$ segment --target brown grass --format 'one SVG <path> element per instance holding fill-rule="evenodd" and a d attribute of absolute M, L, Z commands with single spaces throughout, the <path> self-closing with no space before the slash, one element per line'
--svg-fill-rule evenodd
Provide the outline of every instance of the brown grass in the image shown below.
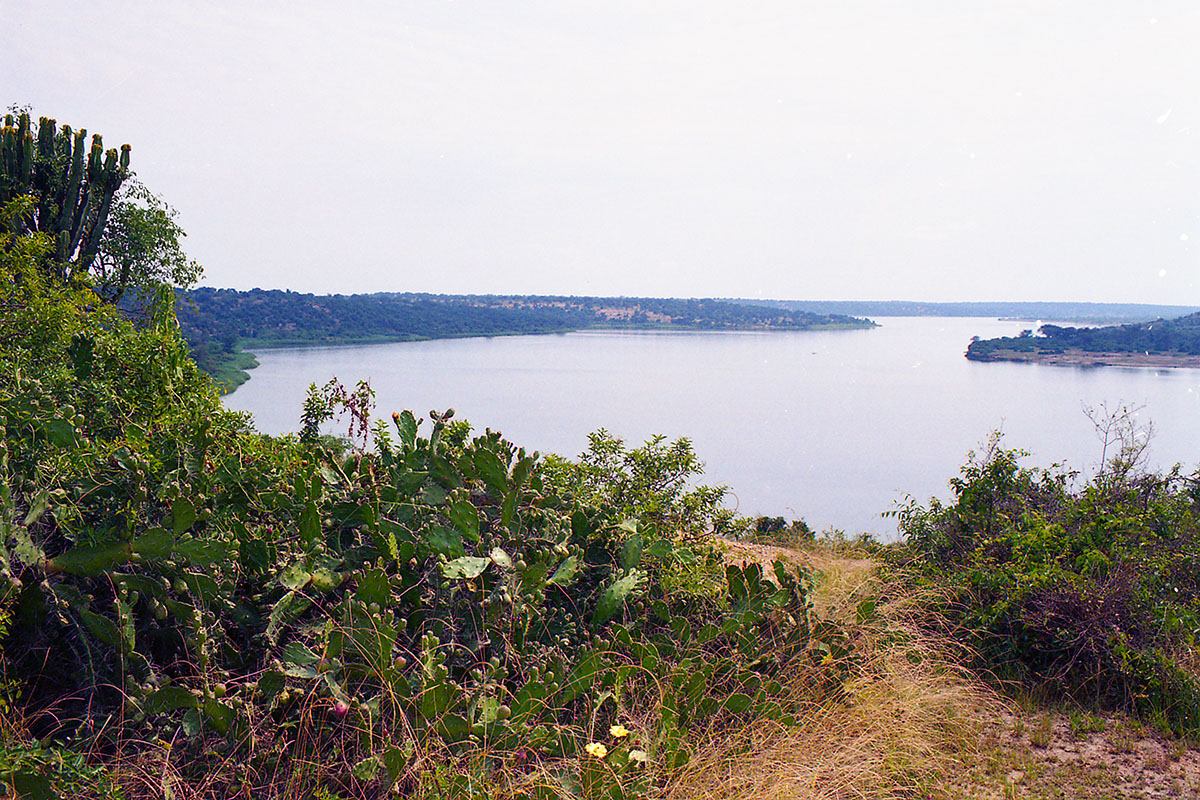
<path fill-rule="evenodd" d="M 898 597 L 878 609 L 879 620 L 864 627 L 857 643 L 862 662 L 856 679 L 847 686 L 849 701 L 815 707 L 795 729 L 756 722 L 730 735 L 701 743 L 691 762 L 663 795 L 668 800 L 741 800 L 944 797 L 949 778 L 963 762 L 977 760 L 981 716 L 997 716 L 1005 707 L 1000 698 L 959 668 L 953 644 L 938 641 L 919 631 L 912 618 L 916 597 Z M 872 562 L 815 551 L 795 556 L 818 572 L 818 604 L 835 613 L 855 607 L 856 596 L 872 582 Z"/>

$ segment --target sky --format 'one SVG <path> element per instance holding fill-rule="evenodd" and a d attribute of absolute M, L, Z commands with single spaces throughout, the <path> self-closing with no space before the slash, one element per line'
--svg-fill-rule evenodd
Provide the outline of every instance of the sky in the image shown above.
<path fill-rule="evenodd" d="M 358 1 L 2 0 L 0 100 L 102 135 L 108 147 L 130 142 L 137 177 L 178 210 L 189 254 L 206 268 L 202 285 L 331 293 L 386 291 L 813 299 L 1052 300 L 1200 304 L 1200 3 L 1086 0 L 742 0 L 400 0 Z"/>

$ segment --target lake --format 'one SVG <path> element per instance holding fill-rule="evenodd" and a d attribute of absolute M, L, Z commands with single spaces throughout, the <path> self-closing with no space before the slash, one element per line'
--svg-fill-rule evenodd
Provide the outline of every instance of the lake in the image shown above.
<path fill-rule="evenodd" d="M 1190 472 L 1200 459 L 1200 370 L 1056 367 L 1009 363 L 975 363 L 962 357 L 971 336 L 1013 335 L 1034 323 L 967 318 L 885 318 L 872 330 L 730 333 L 593 331 L 551 335 L 462 339 L 360 346 L 262 350 L 250 381 L 224 400 L 228 408 L 252 412 L 258 429 L 266 433 L 296 432 L 306 388 L 336 376 L 346 386 L 367 378 L 376 394 L 376 417 L 409 408 L 420 416 L 451 407 L 479 431 L 488 426 L 528 449 L 576 457 L 586 446 L 588 432 L 602 427 L 634 444 L 656 434 L 690 438 L 707 467 L 702 483 L 729 485 L 729 504 L 741 513 L 805 519 L 811 527 L 895 537 L 895 520 L 880 517 L 907 496 L 949 498 L 948 481 L 994 429 L 1003 431 L 1005 446 L 1029 451 L 1028 466 L 1060 462 L 1091 476 L 1098 465 L 1102 445 L 1081 406 L 1141 406 L 1140 418 L 1154 425 L 1150 465 L 1160 468 L 1182 463 Z"/>

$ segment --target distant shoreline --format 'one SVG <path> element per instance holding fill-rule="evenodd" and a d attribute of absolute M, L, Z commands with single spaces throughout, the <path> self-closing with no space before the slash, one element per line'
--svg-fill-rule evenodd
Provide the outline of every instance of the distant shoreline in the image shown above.
<path fill-rule="evenodd" d="M 644 325 L 638 326 L 601 324 L 575 329 L 539 331 L 503 331 L 425 336 L 417 334 L 405 334 L 397 336 L 381 336 L 316 339 L 274 339 L 268 340 L 246 339 L 238 341 L 238 350 L 216 364 L 218 388 L 222 395 L 230 395 L 251 378 L 248 372 L 258 366 L 255 351 L 409 343 L 457 339 L 544 335 L 559 335 L 586 331 L 645 333 L 756 333 L 864 330 L 879 327 L 877 323 L 867 320 L 850 323 L 836 322 L 812 324 L 806 327 L 758 326 L 713 329 L 700 326 L 678 325 Z"/>
<path fill-rule="evenodd" d="M 1174 353 L 1093 352 L 1080 350 L 1067 350 L 1062 352 L 1042 353 L 1029 351 L 997 350 L 982 356 L 967 356 L 971 361 L 992 362 L 999 361 L 1044 364 L 1055 366 L 1096 367 L 1114 366 L 1121 367 L 1152 368 L 1200 368 L 1200 356 Z"/>

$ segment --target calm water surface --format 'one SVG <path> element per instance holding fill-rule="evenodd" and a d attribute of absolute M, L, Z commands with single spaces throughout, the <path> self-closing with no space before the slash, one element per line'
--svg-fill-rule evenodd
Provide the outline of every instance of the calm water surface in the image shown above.
<path fill-rule="evenodd" d="M 879 517 L 910 493 L 920 500 L 949 496 L 947 482 L 993 429 L 1002 429 L 1005 445 L 1030 451 L 1029 466 L 1062 462 L 1089 475 L 1095 471 L 1101 447 L 1081 405 L 1145 405 L 1141 417 L 1154 423 L 1151 458 L 1158 468 L 1179 463 L 1192 470 L 1200 460 L 1200 370 L 1078 368 L 968 362 L 962 355 L 971 336 L 1011 335 L 1033 324 L 983 318 L 880 318 L 881 328 L 857 331 L 730 333 L 585 332 L 557 335 L 446 340 L 397 344 L 261 351 L 251 381 L 226 398 L 227 407 L 251 412 L 261 432 L 295 432 L 307 386 L 337 377 L 347 386 L 366 378 L 376 392 L 377 416 L 408 408 L 419 415 L 452 406 L 478 430 L 491 426 L 527 449 L 576 456 L 585 448 L 587 433 L 602 427 L 634 444 L 656 433 L 690 437 L 707 467 L 704 482 L 731 486 L 731 503 L 744 513 L 802 517 L 817 530 L 871 531 L 885 538 L 895 535 L 894 521 Z"/>

